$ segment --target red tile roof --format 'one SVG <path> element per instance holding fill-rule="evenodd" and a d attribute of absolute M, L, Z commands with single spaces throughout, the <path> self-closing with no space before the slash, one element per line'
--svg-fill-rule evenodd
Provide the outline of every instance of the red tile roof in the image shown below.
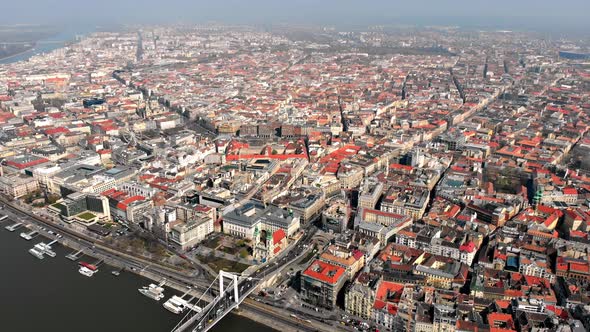
<path fill-rule="evenodd" d="M 581 273 L 588 274 L 590 271 L 588 263 L 575 263 L 571 262 L 569 265 L 570 270 L 576 272 Z"/>
<path fill-rule="evenodd" d="M 376 297 L 377 299 L 386 300 L 393 294 L 395 293 L 399 293 L 400 295 L 404 288 L 404 285 L 399 283 L 391 282 L 387 281 L 383 281 L 379 286 L 376 293 Z"/>
<path fill-rule="evenodd" d="M 345 273 L 345 269 L 341 267 L 330 264 L 319 260 L 315 260 L 303 273 L 303 275 L 323 282 L 328 283 L 333 285 L 337 283 L 344 274 Z"/>
<path fill-rule="evenodd" d="M 37 158 L 39 159 L 35 159 L 24 162 L 18 162 L 10 160 L 6 161 L 6 165 L 11 166 L 18 169 L 23 169 L 44 163 L 49 161 L 48 159 L 44 158 Z"/>
<path fill-rule="evenodd" d="M 459 250 L 462 251 L 469 252 L 467 253 L 472 253 L 476 248 L 474 242 L 470 241 L 460 246 Z"/>
<path fill-rule="evenodd" d="M 359 260 L 360 258 L 364 256 L 363 252 L 359 250 L 354 250 L 353 253 L 353 258 L 354 256 L 355 260 Z"/>
<path fill-rule="evenodd" d="M 273 233 L 273 243 L 276 244 L 281 242 L 286 236 L 286 235 L 283 229 L 279 229 Z"/>
<path fill-rule="evenodd" d="M 138 195 L 130 197 L 126 199 L 121 203 L 128 205 L 133 202 L 143 200 L 145 200 L 145 197 L 140 195 Z"/>
<path fill-rule="evenodd" d="M 514 328 L 514 322 L 512 316 L 513 315 L 502 313 L 497 313 L 493 312 L 495 313 L 491 313 L 488 315 L 488 319 L 490 326 L 495 326 L 497 322 L 504 323 L 508 329 L 513 328 Z"/>
<path fill-rule="evenodd" d="M 55 127 L 57 128 L 53 128 L 47 129 L 44 131 L 46 135 L 53 135 L 63 133 L 67 133 L 71 132 L 66 128 L 64 127 Z"/>
<path fill-rule="evenodd" d="M 563 194 L 566 195 L 577 195 L 578 193 L 576 189 L 575 188 L 567 187 L 569 188 L 564 188 L 563 190 Z"/>
<path fill-rule="evenodd" d="M 412 171 L 413 169 L 413 167 L 408 165 L 404 165 L 396 163 L 394 163 L 390 165 L 390 169 L 394 169 L 408 171 Z"/>

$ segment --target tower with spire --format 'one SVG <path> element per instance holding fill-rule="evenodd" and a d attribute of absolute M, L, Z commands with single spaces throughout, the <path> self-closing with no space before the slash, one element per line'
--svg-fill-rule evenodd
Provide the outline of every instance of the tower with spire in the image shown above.
<path fill-rule="evenodd" d="M 542 186 L 539 186 L 533 198 L 533 205 L 535 208 L 536 210 L 537 206 L 541 203 L 543 197 L 544 189 Z"/>

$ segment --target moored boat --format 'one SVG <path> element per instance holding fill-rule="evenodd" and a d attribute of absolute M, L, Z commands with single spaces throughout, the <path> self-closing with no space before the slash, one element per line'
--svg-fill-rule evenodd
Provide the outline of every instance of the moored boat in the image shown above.
<path fill-rule="evenodd" d="M 83 266 L 81 268 L 80 266 L 79 273 L 81 274 L 88 277 L 92 277 L 98 270 L 90 270 L 90 269 Z"/>
<path fill-rule="evenodd" d="M 144 295 L 157 301 L 160 301 L 163 297 L 164 299 L 164 288 L 154 284 L 150 284 L 149 286 L 145 286 L 137 290 Z"/>
<path fill-rule="evenodd" d="M 34 256 L 38 258 L 39 259 L 43 259 L 44 257 L 43 252 L 36 249 L 35 248 L 31 248 L 30 250 L 29 248 L 29 253 Z"/>

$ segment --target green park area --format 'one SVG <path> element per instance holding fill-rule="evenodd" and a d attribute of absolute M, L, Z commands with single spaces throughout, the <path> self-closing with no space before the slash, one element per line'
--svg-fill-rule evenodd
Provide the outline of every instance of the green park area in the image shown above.
<path fill-rule="evenodd" d="M 212 255 L 198 255 L 197 258 L 203 263 L 207 264 L 212 270 L 217 271 L 222 270 L 228 272 L 241 273 L 249 267 L 249 265 L 234 261 L 229 260 L 219 257 Z"/>
<path fill-rule="evenodd" d="M 80 214 L 77 217 L 86 221 L 89 221 L 95 218 L 97 216 L 89 212 L 85 212 Z"/>

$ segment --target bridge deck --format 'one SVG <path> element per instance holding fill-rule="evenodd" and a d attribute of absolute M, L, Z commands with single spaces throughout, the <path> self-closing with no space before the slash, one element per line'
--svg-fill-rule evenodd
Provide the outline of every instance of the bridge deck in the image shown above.
<path fill-rule="evenodd" d="M 223 294 L 220 294 L 200 312 L 187 315 L 177 326 L 172 332 L 181 332 L 185 331 L 196 332 L 205 332 L 209 330 L 232 310 L 245 300 L 256 288 L 256 284 L 252 281 L 245 280 L 238 285 L 241 293 L 237 302 L 233 298 L 232 288 L 228 287 Z"/>

